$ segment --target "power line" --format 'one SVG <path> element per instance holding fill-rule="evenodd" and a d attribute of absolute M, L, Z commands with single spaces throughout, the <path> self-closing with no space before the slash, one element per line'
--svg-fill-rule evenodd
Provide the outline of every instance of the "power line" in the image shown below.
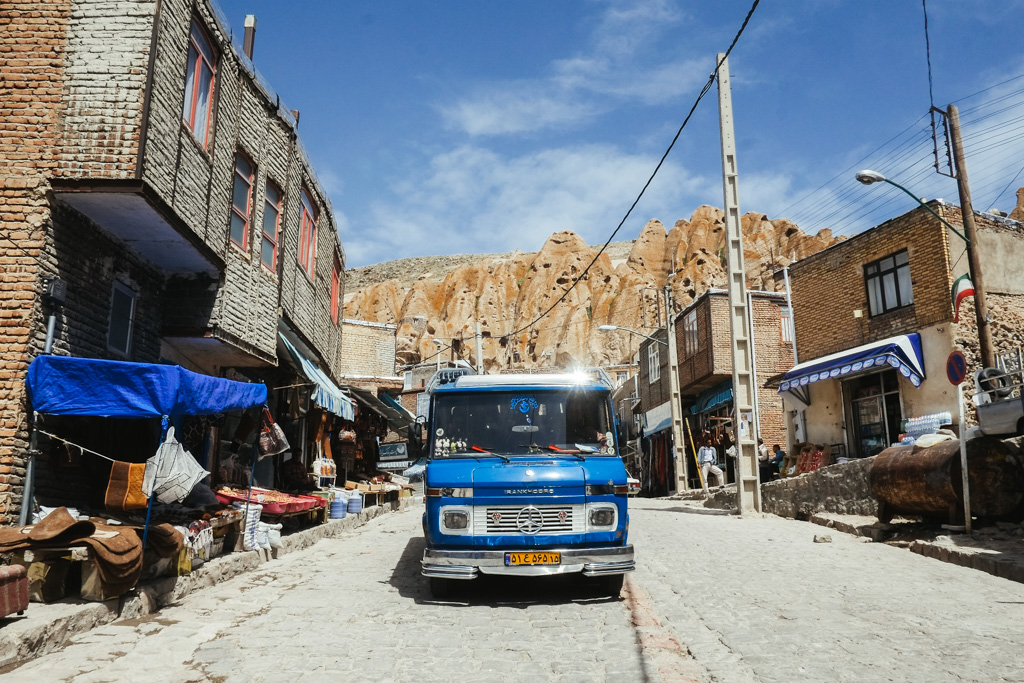
<path fill-rule="evenodd" d="M 585 269 L 571 284 L 557 301 L 527 325 L 508 333 L 505 337 L 512 337 L 531 328 L 538 322 L 545 317 L 561 303 L 583 278 L 605 250 L 625 223 L 659 171 L 701 101 L 713 85 L 721 65 L 729 55 L 744 31 L 760 0 L 755 0 L 728 48 L 705 84 L 673 138 L 648 179 L 620 222 L 611 235 Z"/>

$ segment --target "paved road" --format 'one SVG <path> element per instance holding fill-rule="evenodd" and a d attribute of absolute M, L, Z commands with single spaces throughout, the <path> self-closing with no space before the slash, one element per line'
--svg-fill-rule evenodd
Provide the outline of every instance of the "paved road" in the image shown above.
<path fill-rule="evenodd" d="M 104 626 L 79 637 L 67 649 L 40 658 L 4 675 L 4 681 L 295 681 L 522 681 L 963 681 L 1024 680 L 1024 585 L 790 520 L 722 516 L 677 502 L 637 500 L 630 520 L 640 566 L 616 601 L 568 576 L 544 582 L 483 580 L 444 602 L 434 601 L 418 572 L 420 507 L 379 518 L 341 538 L 326 540 L 196 595 L 147 619 Z M 813 543 L 813 536 L 828 533 L 833 543 Z"/>

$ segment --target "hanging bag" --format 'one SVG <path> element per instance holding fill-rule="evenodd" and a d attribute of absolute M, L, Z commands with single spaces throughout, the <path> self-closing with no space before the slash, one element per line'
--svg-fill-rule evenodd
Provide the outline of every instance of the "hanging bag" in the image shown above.
<path fill-rule="evenodd" d="M 264 406 L 263 413 L 263 425 L 259 436 L 258 447 L 260 459 L 267 456 L 279 454 L 289 449 L 290 446 L 280 425 L 274 422 L 268 408 Z"/>

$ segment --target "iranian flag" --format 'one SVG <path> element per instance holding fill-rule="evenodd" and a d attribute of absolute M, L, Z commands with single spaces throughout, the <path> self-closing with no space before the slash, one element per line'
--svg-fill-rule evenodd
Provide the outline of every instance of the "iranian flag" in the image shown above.
<path fill-rule="evenodd" d="M 951 297 L 954 310 L 954 322 L 959 322 L 959 310 L 962 300 L 969 296 L 975 296 L 975 290 L 968 274 L 964 274 L 955 280 L 952 286 L 951 293 Z"/>

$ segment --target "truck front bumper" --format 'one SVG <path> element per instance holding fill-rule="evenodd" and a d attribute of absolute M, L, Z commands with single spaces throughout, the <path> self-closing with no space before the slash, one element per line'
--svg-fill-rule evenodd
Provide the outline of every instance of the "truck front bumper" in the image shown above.
<path fill-rule="evenodd" d="M 506 566 L 505 561 L 506 550 L 460 550 L 426 549 L 421 562 L 423 575 L 429 577 L 473 580 L 480 574 L 514 575 L 519 576 L 538 576 L 571 573 L 581 573 L 585 576 L 600 576 L 625 573 L 635 570 L 633 545 L 597 548 L 544 548 L 545 552 L 561 552 L 561 563 L 557 565 Z M 519 552 L 527 549 L 518 548 L 510 552 Z"/>

